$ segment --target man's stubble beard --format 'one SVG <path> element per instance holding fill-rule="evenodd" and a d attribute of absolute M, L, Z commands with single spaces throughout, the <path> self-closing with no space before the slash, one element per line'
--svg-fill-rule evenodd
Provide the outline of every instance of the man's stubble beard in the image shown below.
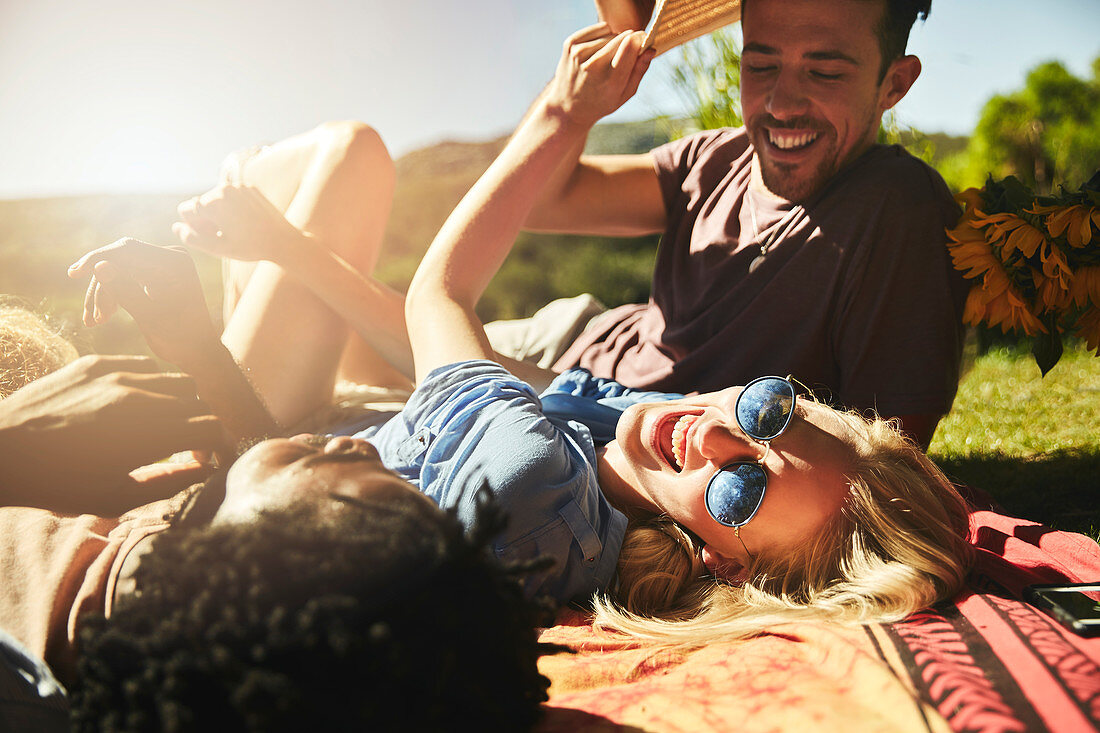
<path fill-rule="evenodd" d="M 767 133 L 762 123 L 748 126 L 750 142 L 753 146 L 763 184 L 772 194 L 793 203 L 803 203 L 823 190 L 840 172 L 866 152 L 876 141 L 881 120 L 881 114 L 876 118 L 873 114 L 866 122 L 872 132 L 843 160 L 837 160 L 836 147 L 839 143 L 833 128 L 810 124 L 820 135 L 814 145 L 833 145 L 819 161 L 809 174 L 794 179 L 782 170 L 783 164 L 770 164 L 760 151 L 768 145 Z"/>
<path fill-rule="evenodd" d="M 762 181 L 767 189 L 773 194 L 792 203 L 803 203 L 825 187 L 837 171 L 830 171 L 829 160 L 822 160 L 809 176 L 793 177 L 781 170 L 781 165 L 771 166 L 764 158 L 760 158 L 760 169 Z"/>

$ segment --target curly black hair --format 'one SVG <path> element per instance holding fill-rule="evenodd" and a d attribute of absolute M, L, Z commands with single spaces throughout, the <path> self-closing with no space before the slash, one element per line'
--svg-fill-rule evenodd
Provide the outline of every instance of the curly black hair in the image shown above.
<path fill-rule="evenodd" d="M 454 517 L 417 501 L 348 501 L 347 511 L 322 517 L 313 506 L 300 505 L 264 515 L 250 525 L 173 527 L 159 537 L 135 574 L 136 594 L 121 601 L 110 618 L 87 618 L 78 640 L 78 679 L 71 692 L 75 731 L 185 731 L 203 729 L 255 731 L 352 730 L 525 730 L 536 722 L 550 682 L 537 672 L 537 626 L 546 624 L 548 608 L 526 600 L 516 577 L 532 569 L 501 566 L 485 548 L 504 523 L 497 509 L 481 501 L 476 525 L 466 534 Z"/>

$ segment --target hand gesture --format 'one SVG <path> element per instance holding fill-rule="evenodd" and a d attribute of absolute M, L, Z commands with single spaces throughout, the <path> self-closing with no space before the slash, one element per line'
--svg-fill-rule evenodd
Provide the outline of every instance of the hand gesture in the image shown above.
<path fill-rule="evenodd" d="M 221 425 L 197 399 L 193 381 L 185 375 L 157 373 L 153 360 L 134 356 L 85 356 L 0 400 L 0 504 L 36 506 L 66 513 L 91 512 L 110 516 L 161 497 L 149 495 L 149 488 L 129 478 L 129 471 L 184 450 L 209 450 L 223 447 Z"/>
<path fill-rule="evenodd" d="M 297 240 L 307 236 L 289 222 L 282 213 L 256 188 L 240 185 L 222 184 L 200 196 L 182 202 L 177 209 L 182 221 L 173 224 L 173 231 L 185 246 L 194 247 L 221 257 L 247 261 L 268 260 L 281 262 L 283 252 Z"/>
<path fill-rule="evenodd" d="M 590 126 L 622 106 L 636 91 L 654 55 L 653 51 L 641 49 L 645 34 L 637 31 L 612 35 L 605 22 L 578 31 L 565 41 L 563 52 L 554 78 L 548 87 L 545 99 L 548 106 L 579 125 Z"/>
<path fill-rule="evenodd" d="M 220 346 L 216 329 L 211 320 L 193 261 L 186 251 L 178 247 L 163 247 L 125 238 L 86 254 L 69 268 L 70 278 L 91 277 L 85 298 L 83 318 L 85 325 L 92 326 L 107 321 L 120 306 L 130 313 L 152 351 L 159 357 L 193 373 L 196 363 Z"/>

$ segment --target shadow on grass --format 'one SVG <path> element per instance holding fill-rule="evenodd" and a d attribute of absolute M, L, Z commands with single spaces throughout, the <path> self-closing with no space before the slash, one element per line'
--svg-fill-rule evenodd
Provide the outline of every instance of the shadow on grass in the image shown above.
<path fill-rule="evenodd" d="M 1083 533 L 1095 538 L 1100 534 L 1100 448 L 1078 448 L 1028 457 L 1008 456 L 994 454 L 953 458 L 933 457 L 936 462 L 954 482 L 984 490 L 1000 505 L 1001 512 L 1016 517 L 1036 521 L 1057 529 Z"/>

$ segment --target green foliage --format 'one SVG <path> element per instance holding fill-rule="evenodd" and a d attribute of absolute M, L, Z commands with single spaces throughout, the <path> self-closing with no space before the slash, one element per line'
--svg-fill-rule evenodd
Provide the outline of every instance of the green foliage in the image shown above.
<path fill-rule="evenodd" d="M 1063 529 L 1095 535 L 1100 526 L 1100 511 L 1096 507 L 1096 476 L 1100 470 L 1100 436 L 1095 427 L 1100 424 L 1100 370 L 1095 357 L 1078 345 L 1069 348 L 1060 362 L 1044 379 L 1024 347 L 998 348 L 976 357 L 961 384 L 950 414 L 940 423 L 928 454 L 954 479 L 986 491 L 1012 515 L 1031 519 Z"/>
<path fill-rule="evenodd" d="M 478 314 L 485 321 L 526 317 L 551 300 L 589 292 L 609 307 L 648 300 L 657 241 L 656 237 L 621 239 L 524 234 L 519 237 L 512 253 L 479 302 Z"/>
<path fill-rule="evenodd" d="M 1059 62 L 1048 62 L 1037 66 L 1028 74 L 1023 88 L 1006 95 L 996 95 L 987 102 L 965 153 L 952 157 L 939 170 L 955 190 L 981 186 L 988 174 L 1000 178 L 1013 175 L 1041 194 L 1051 193 L 1059 185 L 1078 185 L 1100 166 L 1100 56 L 1093 62 L 1093 79 L 1086 80 L 1075 77 Z"/>
<path fill-rule="evenodd" d="M 916 129 L 899 123 L 895 110 L 890 110 L 883 115 L 877 136 L 877 143 L 882 144 L 903 146 L 913 155 L 928 164 L 933 166 L 938 156 L 943 154 L 938 152 L 936 143 L 932 136 L 927 135 Z"/>
<path fill-rule="evenodd" d="M 740 110 L 740 46 L 732 30 L 725 28 L 681 46 L 679 59 L 670 72 L 672 84 L 684 101 L 691 125 L 698 130 L 740 126 L 742 122 Z M 683 135 L 688 130 L 679 130 Z"/>
<path fill-rule="evenodd" d="M 627 154 L 638 154 L 645 153 L 669 141 L 668 120 L 660 118 L 650 120 L 620 123 L 599 123 L 590 132 L 585 145 L 585 153 L 592 155 Z"/>

